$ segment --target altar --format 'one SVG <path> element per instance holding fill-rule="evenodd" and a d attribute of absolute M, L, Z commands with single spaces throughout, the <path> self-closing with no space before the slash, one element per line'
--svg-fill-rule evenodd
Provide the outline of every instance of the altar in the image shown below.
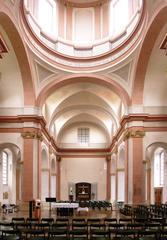
<path fill-rule="evenodd" d="M 79 201 L 87 201 L 91 199 L 91 184 L 86 182 L 79 182 L 81 183 L 77 183 L 76 186 L 76 200 Z"/>
<path fill-rule="evenodd" d="M 53 203 L 52 205 L 52 209 L 56 209 L 58 217 L 59 216 L 73 216 L 74 210 L 75 208 L 76 210 L 79 206 L 79 203 L 73 202 L 56 202 L 58 203 Z"/>

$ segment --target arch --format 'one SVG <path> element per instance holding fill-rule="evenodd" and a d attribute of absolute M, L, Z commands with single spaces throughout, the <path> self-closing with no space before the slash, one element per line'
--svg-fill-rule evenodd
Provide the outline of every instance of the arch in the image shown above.
<path fill-rule="evenodd" d="M 16 201 L 21 199 L 21 175 L 19 166 L 19 162 L 21 157 L 20 150 L 18 146 L 12 143 L 4 143 L 0 144 L 0 153 L 1 155 L 3 151 L 4 152 L 7 154 L 8 163 L 7 168 L 8 169 L 7 174 L 7 184 L 1 186 L 0 201 L 4 203 L 11 203 L 16 204 Z M 4 200 L 3 195 L 4 194 L 6 194 L 6 198 Z M 1 172 L 0 177 L 2 173 L 3 172 Z"/>
<path fill-rule="evenodd" d="M 9 149 L 12 153 L 15 160 L 16 158 L 16 162 L 20 161 L 21 157 L 21 152 L 19 147 L 15 144 L 8 142 L 4 143 L 1 143 L 0 146 L 0 152 L 4 150 L 2 149 Z"/>
<path fill-rule="evenodd" d="M 146 171 L 146 178 L 148 183 L 147 196 L 148 199 L 146 199 L 152 203 L 154 203 L 155 199 L 155 192 L 156 188 L 154 185 L 154 155 L 156 152 L 156 150 L 160 149 L 165 151 L 165 160 L 164 175 L 165 179 L 164 182 L 164 186 L 161 188 L 163 189 L 162 194 L 162 201 L 164 204 L 167 200 L 167 196 L 166 198 L 167 190 L 166 192 L 167 186 L 166 180 L 167 172 L 166 166 L 167 160 L 167 143 L 161 142 L 155 142 L 151 144 L 146 148 L 146 149 L 147 170 L 151 169 L 150 170 L 150 175 L 148 171 Z"/>
<path fill-rule="evenodd" d="M 53 158 L 51 160 L 51 170 L 50 185 L 51 185 L 50 188 L 50 193 L 51 197 L 56 197 L 56 179 L 57 181 L 56 174 L 56 160 L 57 159 Z"/>
<path fill-rule="evenodd" d="M 146 152 L 146 158 L 149 162 L 153 157 L 153 155 L 156 149 L 160 147 L 165 149 L 167 153 L 167 143 L 161 142 L 155 142 L 153 143 L 148 146 L 147 145 Z"/>
<path fill-rule="evenodd" d="M 167 10 L 167 2 L 165 1 L 161 1 L 161 5 L 157 7 L 156 12 L 152 18 L 150 25 L 148 29 L 144 38 L 144 39 L 136 65 L 137 66 L 134 78 L 134 83 L 132 92 L 132 96 L 131 105 L 134 104 L 142 104 L 143 102 L 143 96 L 145 77 L 149 60 L 150 56 L 156 40 L 161 30 L 166 22 Z"/>
<path fill-rule="evenodd" d="M 42 147 L 41 156 L 42 165 L 41 170 L 41 199 L 43 202 L 48 195 L 49 197 L 49 175 L 48 160 L 48 155 L 46 150 L 44 146 Z"/>
<path fill-rule="evenodd" d="M 50 95 L 59 88 L 63 87 L 64 85 L 73 84 L 71 83 L 86 82 L 95 83 L 100 85 L 105 86 L 115 92 L 121 99 L 125 105 L 126 106 L 130 104 L 130 99 L 128 94 L 122 86 L 109 78 L 104 76 L 98 76 L 94 74 L 73 74 L 68 76 L 60 78 L 57 80 L 50 83 L 42 89 L 37 98 L 37 106 L 42 107 L 44 103 L 47 98 Z"/>
<path fill-rule="evenodd" d="M 106 136 L 106 138 L 109 142 L 110 140 L 110 136 L 108 132 L 108 131 L 104 125 L 99 119 L 94 116 L 89 114 L 84 114 L 88 117 L 89 116 L 91 116 L 92 119 L 92 122 L 84 121 L 84 125 L 85 123 L 89 123 L 89 124 L 97 126 L 98 128 L 101 127 L 101 128 L 105 134 Z M 83 114 L 78 114 L 80 115 L 76 114 L 78 115 L 74 116 L 66 122 L 62 128 L 62 130 L 61 128 L 57 136 L 57 141 L 59 141 L 60 135 L 61 137 L 63 131 L 65 131 L 65 129 L 66 129 L 73 126 L 74 124 L 76 127 L 76 123 L 73 123 L 73 119 L 75 119 L 77 117 L 81 116 L 81 119 L 84 119 L 82 118 Z M 95 124 L 95 122 L 93 120 L 94 119 L 95 119 L 97 123 L 98 121 L 99 125 Z M 82 123 L 81 120 L 80 122 L 76 122 L 78 123 Z"/>
<path fill-rule="evenodd" d="M 53 157 L 51 160 L 51 172 L 55 173 L 56 171 L 56 161 Z"/>
<path fill-rule="evenodd" d="M 16 55 L 20 69 L 21 74 L 22 78 L 24 95 L 24 104 L 28 106 L 29 105 L 35 105 L 35 96 L 33 83 L 31 71 L 29 62 L 26 50 L 26 48 L 22 40 L 19 30 L 19 29 L 15 27 L 18 25 L 12 17 L 8 17 L 12 15 L 6 7 L 2 4 L 1 3 L 0 20 L 1 24 L 8 36 L 10 40 Z"/>
<path fill-rule="evenodd" d="M 124 168 L 125 166 L 125 149 L 124 144 L 122 144 L 119 149 L 118 154 L 118 168 Z"/>
<path fill-rule="evenodd" d="M 41 154 L 42 160 L 42 168 L 48 168 L 48 155 L 46 150 L 43 146 L 42 148 Z"/>
<path fill-rule="evenodd" d="M 118 120 L 117 120 L 114 112 L 112 111 L 108 112 L 110 111 L 106 109 L 103 109 L 102 107 L 94 105 L 90 106 L 91 105 L 81 105 L 79 108 L 80 109 L 87 109 L 89 113 L 89 111 L 93 110 L 91 109 L 95 109 L 99 111 L 103 111 L 104 113 L 109 115 L 113 122 L 117 129 L 119 126 Z M 57 119 L 56 118 L 60 116 L 66 112 L 73 110 L 76 110 L 77 112 L 78 108 L 78 105 L 73 105 L 68 107 L 67 107 L 62 110 L 58 111 L 60 110 L 56 108 L 53 113 L 51 118 L 50 123 L 48 128 L 51 129 L 51 126 L 55 123 L 53 122 Z"/>

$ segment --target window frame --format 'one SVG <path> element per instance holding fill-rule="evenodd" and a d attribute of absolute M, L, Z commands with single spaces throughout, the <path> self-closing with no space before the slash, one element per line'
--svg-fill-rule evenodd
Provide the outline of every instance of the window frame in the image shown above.
<path fill-rule="evenodd" d="M 4 185 L 8 185 L 8 181 L 9 179 L 8 180 L 9 168 L 8 170 L 9 166 L 9 156 L 7 152 L 6 151 L 2 151 L 2 184 Z M 6 165 L 4 168 L 4 161 L 6 161 L 5 165 Z M 4 155 L 6 155 L 6 157 L 4 160 Z"/>
<path fill-rule="evenodd" d="M 90 140 L 90 129 L 86 127 L 80 127 L 82 128 L 78 128 L 78 133 L 77 131 L 78 135 L 78 143 L 81 144 L 89 144 Z"/>

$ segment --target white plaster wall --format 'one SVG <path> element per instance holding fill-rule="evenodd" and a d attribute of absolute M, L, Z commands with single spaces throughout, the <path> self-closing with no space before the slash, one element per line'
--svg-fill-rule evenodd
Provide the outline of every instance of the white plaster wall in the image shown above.
<path fill-rule="evenodd" d="M 60 140 L 58 141 L 62 144 L 74 144 L 76 148 L 77 146 L 80 147 L 80 144 L 78 144 L 78 128 L 87 128 L 91 129 L 89 131 L 90 137 L 90 141 L 88 145 L 91 144 L 89 145 L 93 144 L 93 146 L 97 146 L 97 147 L 101 144 L 105 144 L 107 143 L 107 139 L 105 133 L 100 129 L 94 125 L 93 124 L 85 123 L 83 124 L 77 124 L 77 126 L 73 126 L 69 128 L 68 128 L 64 131 Z"/>
<path fill-rule="evenodd" d="M 49 160 L 48 162 L 49 157 L 47 152 L 48 150 L 47 146 L 43 145 L 42 148 L 43 148 L 42 153 L 42 164 L 41 181 L 41 200 L 44 201 L 45 201 L 46 196 L 47 197 L 49 197 Z"/>
<path fill-rule="evenodd" d="M 56 197 L 56 177 L 57 176 L 53 175 L 51 177 L 51 192 L 50 196 L 52 197 Z"/>
<path fill-rule="evenodd" d="M 94 28 L 93 24 L 94 20 L 93 15 L 94 17 L 94 12 L 93 8 L 74 8 L 73 11 L 73 40 L 78 43 L 86 43 L 93 40 L 94 32 Z"/>
<path fill-rule="evenodd" d="M 116 179 L 115 175 L 112 175 L 111 178 L 111 202 L 115 202 L 116 200 Z"/>
<path fill-rule="evenodd" d="M 22 107 L 24 103 L 22 79 L 18 64 L 14 51 L 10 42 L 2 27 L 0 27 L 0 32 L 2 32 L 2 35 L 5 36 L 5 40 L 8 46 L 9 50 L 9 52 L 3 54 L 3 57 L 0 62 L 0 85 L 1 83 L 0 92 L 0 107 Z"/>
<path fill-rule="evenodd" d="M 45 201 L 45 198 L 48 197 L 49 197 L 49 183 L 48 185 L 49 181 L 49 172 L 47 171 L 42 171 L 41 182 L 42 189 L 41 190 L 41 200 L 44 201 Z"/>
<path fill-rule="evenodd" d="M 60 186 L 61 192 L 61 199 L 64 200 L 68 199 L 68 187 L 69 183 L 86 182 L 92 183 L 96 182 L 97 184 L 97 198 L 98 200 L 102 200 L 106 199 L 106 179 L 105 158 L 100 157 L 98 158 L 88 157 L 83 158 L 79 157 L 75 158 L 69 158 L 62 158 L 61 163 L 61 188 Z"/>
<path fill-rule="evenodd" d="M 7 133 L 0 133 L 0 144 L 7 143 L 11 143 L 15 145 L 22 150 L 23 148 L 23 138 L 22 138 L 20 133 L 9 133 L 11 134 Z"/>
<path fill-rule="evenodd" d="M 8 183 L 7 185 L 3 185 L 2 182 L 2 164 L 0 164 L 0 180 L 1 178 L 0 185 L 0 203 L 3 204 L 7 203 L 14 204 L 16 203 L 16 159 L 14 159 L 14 157 L 12 153 L 9 149 L 10 148 L 5 148 L 8 154 Z M 4 192 L 8 192 L 8 197 L 7 199 L 3 199 L 3 194 Z M 1 159 L 0 162 L 1 163 L 2 163 Z M 1 153 L 0 155 L 1 157 Z"/>
<path fill-rule="evenodd" d="M 167 133 L 165 132 L 146 132 L 143 142 L 145 151 L 146 151 L 146 149 L 150 144 L 158 142 L 167 143 Z"/>
<path fill-rule="evenodd" d="M 143 141 L 144 147 L 144 155 L 143 159 L 144 159 L 148 160 L 146 155 L 146 151 L 147 147 L 154 143 L 167 143 L 167 136 L 166 132 L 146 132 L 146 134 Z M 151 159 L 149 159 L 151 162 L 151 203 L 154 203 L 154 169 L 153 158 L 153 154 L 150 155 Z M 166 194 L 167 190 L 166 189 L 167 169 L 167 165 L 165 164 L 164 175 L 164 179 L 165 179 L 164 183 L 165 183 L 163 190 L 163 202 L 165 203 L 167 199 Z M 165 155 L 165 161 L 166 163 L 166 153 Z"/>
<path fill-rule="evenodd" d="M 159 48 L 160 45 L 166 33 L 167 29 L 167 23 L 162 30 L 156 42 L 149 61 L 145 80 L 144 91 L 144 106 L 157 106 L 161 107 L 163 106 L 167 106 L 167 100 L 166 96 L 167 88 L 167 83 L 166 62 L 166 56 L 164 51 Z"/>
<path fill-rule="evenodd" d="M 125 172 L 123 171 L 119 171 L 118 174 L 118 192 L 117 201 L 124 201 L 125 199 Z"/>

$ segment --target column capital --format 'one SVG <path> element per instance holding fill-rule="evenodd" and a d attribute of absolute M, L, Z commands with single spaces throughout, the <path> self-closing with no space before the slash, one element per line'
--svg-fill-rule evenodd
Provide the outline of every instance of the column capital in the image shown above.
<path fill-rule="evenodd" d="M 61 156 L 60 155 L 56 155 L 56 160 L 57 162 L 61 162 Z"/>
<path fill-rule="evenodd" d="M 25 139 L 36 139 L 42 141 L 43 139 L 42 133 L 39 131 L 34 131 L 30 130 L 32 131 L 26 131 L 21 133 L 21 136 Z"/>
<path fill-rule="evenodd" d="M 106 155 L 106 160 L 107 162 L 111 161 L 111 154 L 107 154 L 109 155 Z"/>
<path fill-rule="evenodd" d="M 129 131 L 129 130 L 125 132 L 123 138 L 124 141 L 130 138 L 143 138 L 145 135 L 145 131 L 138 130 L 134 131 Z"/>

